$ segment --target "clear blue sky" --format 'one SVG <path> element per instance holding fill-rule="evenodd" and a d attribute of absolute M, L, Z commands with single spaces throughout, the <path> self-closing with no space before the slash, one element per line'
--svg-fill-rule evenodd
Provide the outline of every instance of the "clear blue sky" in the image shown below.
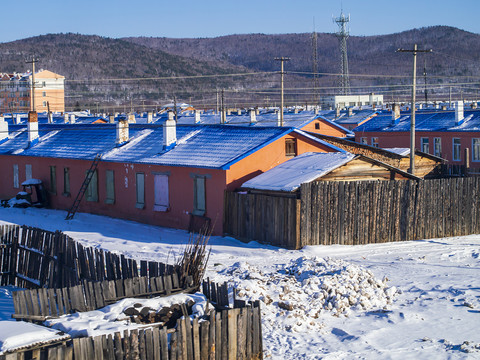
<path fill-rule="evenodd" d="M 23 0 L 2 4 L 2 19 L 0 23 L 0 42 L 6 42 L 49 33 L 62 33 L 71 32 L 83 34 L 93 34 L 115 38 L 131 36 L 174 37 L 211 37 L 232 34 L 257 33 L 275 34 L 280 33 L 300 33 L 313 31 L 314 18 L 317 32 L 334 32 L 336 27 L 332 20 L 332 15 L 338 16 L 342 6 L 345 13 L 351 15 L 350 30 L 352 35 L 367 35 L 388 34 L 425 26 L 440 25 L 454 26 L 475 33 L 480 33 L 480 22 L 477 17 L 480 12 L 480 0 L 295 0 L 99 0 L 47 0 L 43 1 Z"/>

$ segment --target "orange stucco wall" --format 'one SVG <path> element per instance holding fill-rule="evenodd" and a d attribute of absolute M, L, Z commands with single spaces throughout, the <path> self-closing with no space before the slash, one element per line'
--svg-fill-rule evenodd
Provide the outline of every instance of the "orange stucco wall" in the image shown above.
<path fill-rule="evenodd" d="M 346 135 L 345 131 L 343 131 L 337 127 L 336 127 L 322 119 L 314 119 L 316 120 L 312 121 L 303 127 L 301 130 L 320 134 L 337 137 L 345 137 Z M 319 129 L 315 129 L 315 124 L 319 124 Z"/>

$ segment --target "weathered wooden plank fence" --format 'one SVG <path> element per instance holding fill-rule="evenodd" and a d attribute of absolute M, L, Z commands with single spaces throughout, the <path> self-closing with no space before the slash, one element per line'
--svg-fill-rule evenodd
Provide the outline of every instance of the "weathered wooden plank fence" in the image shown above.
<path fill-rule="evenodd" d="M 335 182 L 314 182 L 302 185 L 300 192 L 300 200 L 292 198 L 282 198 L 267 195 L 226 193 L 225 200 L 225 233 L 243 240 L 254 240 L 292 249 L 297 249 L 307 245 L 319 245 L 340 244 L 351 245 L 424 239 L 480 233 L 480 177 L 475 177 L 461 178 L 439 179 L 419 181 Z"/>
<path fill-rule="evenodd" d="M 146 325 L 145 328 L 111 334 L 92 337 L 76 338 L 57 345 L 48 345 L 34 349 L 37 358 L 51 358 L 79 360 L 104 359 L 146 359 L 165 360 L 188 359 L 212 360 L 235 359 L 255 360 L 263 358 L 263 349 L 260 302 L 247 303 L 243 301 L 234 301 L 233 306 L 229 304 L 228 289 L 226 284 L 216 284 L 209 281 L 203 283 L 203 292 L 218 310 L 200 318 L 194 318 L 191 322 L 189 317 L 177 319 L 177 326 L 173 329 L 162 328 Z M 0 360 L 20 359 L 29 358 L 23 350 L 15 353 L 0 356 Z"/>
<path fill-rule="evenodd" d="M 175 266 L 154 262 L 140 261 L 139 263 L 135 260 L 100 249 L 84 246 L 61 232 L 51 232 L 33 227 L 10 225 L 2 225 L 0 229 L 0 285 L 13 285 L 25 288 L 35 288 L 39 287 L 58 288 L 80 285 L 84 280 L 93 281 L 124 279 L 141 276 L 156 277 L 175 273 Z"/>

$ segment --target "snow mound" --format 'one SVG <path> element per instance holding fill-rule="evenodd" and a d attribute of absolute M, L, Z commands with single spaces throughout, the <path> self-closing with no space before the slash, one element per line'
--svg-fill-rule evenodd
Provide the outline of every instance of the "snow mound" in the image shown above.
<path fill-rule="evenodd" d="M 317 320 L 324 314 L 348 316 L 351 311 L 361 311 L 375 309 L 386 309 L 392 302 L 397 292 L 397 288 L 387 286 L 387 279 L 379 280 L 368 269 L 340 260 L 300 257 L 285 265 L 279 265 L 276 272 L 263 272 L 258 268 L 245 262 L 238 262 L 220 272 L 224 279 L 233 283 L 236 290 L 237 299 L 248 300 L 260 299 L 266 306 L 262 307 L 263 315 L 265 320 L 271 320 L 272 326 L 278 325 L 278 316 L 284 316 L 291 319 L 287 324 L 286 329 L 294 331 L 320 329 L 324 326 Z"/>

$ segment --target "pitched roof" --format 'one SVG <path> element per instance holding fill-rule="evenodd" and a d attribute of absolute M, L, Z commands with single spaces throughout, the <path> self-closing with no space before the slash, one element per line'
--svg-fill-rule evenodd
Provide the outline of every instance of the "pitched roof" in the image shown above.
<path fill-rule="evenodd" d="M 268 127 L 249 127 L 214 125 L 209 126 L 201 125 L 194 125 L 176 126 L 176 132 L 177 142 L 175 147 L 168 151 L 163 151 L 163 127 L 155 124 L 130 124 L 129 129 L 130 142 L 116 148 L 116 126 L 112 124 L 61 124 L 39 124 L 39 130 L 40 140 L 34 146 L 28 147 L 28 135 L 25 126 L 10 126 L 11 134 L 9 140 L 0 144 L 0 154 L 7 154 L 43 157 L 79 159 L 91 160 L 99 153 L 103 154 L 102 161 L 110 161 L 132 163 L 142 163 L 172 166 L 200 167 L 222 169 L 227 169 L 234 163 L 289 133 L 293 131 L 335 151 L 340 150 L 331 145 L 294 128 Z"/>
<path fill-rule="evenodd" d="M 272 169 L 267 171 L 244 183 L 242 187 L 254 189 L 270 190 L 275 191 L 293 191 L 299 188 L 302 183 L 307 183 L 319 178 L 354 159 L 356 155 L 347 152 L 325 153 L 319 153 L 309 152 L 298 156 L 279 165 Z"/>
<path fill-rule="evenodd" d="M 455 125 L 455 111 L 450 111 L 431 110 L 416 113 L 415 120 L 415 131 L 453 132 L 468 131 L 480 131 L 480 110 L 464 110 L 464 121 L 459 125 Z M 365 123 L 352 130 L 356 133 L 361 132 L 408 132 L 410 129 L 411 113 L 402 113 L 399 119 L 393 124 L 391 113 L 382 113 L 371 119 Z"/>

